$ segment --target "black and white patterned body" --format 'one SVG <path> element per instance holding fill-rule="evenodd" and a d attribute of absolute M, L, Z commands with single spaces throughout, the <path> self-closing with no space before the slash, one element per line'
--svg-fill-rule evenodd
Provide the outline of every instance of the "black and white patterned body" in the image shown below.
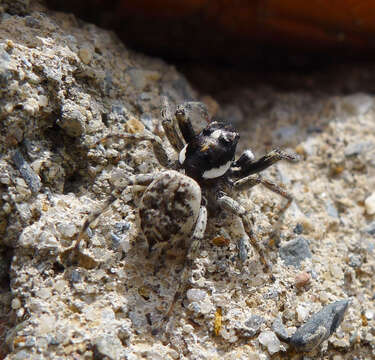
<path fill-rule="evenodd" d="M 235 153 L 239 138 L 239 134 L 227 125 L 216 122 L 211 123 L 198 134 L 191 139 L 179 153 L 179 161 L 183 169 L 185 169 L 186 175 L 195 179 L 199 182 L 202 180 L 215 179 L 225 175 L 234 161 Z"/>

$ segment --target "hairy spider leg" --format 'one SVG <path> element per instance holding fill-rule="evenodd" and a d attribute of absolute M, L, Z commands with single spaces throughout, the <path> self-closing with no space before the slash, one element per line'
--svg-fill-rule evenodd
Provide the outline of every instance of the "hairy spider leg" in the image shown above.
<path fill-rule="evenodd" d="M 161 328 L 167 323 L 173 311 L 175 305 L 180 298 L 185 292 L 188 286 L 188 281 L 190 274 L 190 270 L 195 259 L 197 258 L 200 245 L 202 240 L 204 236 L 207 223 L 207 211 L 206 207 L 202 205 L 199 213 L 193 234 L 191 240 L 190 246 L 188 246 L 185 254 L 183 267 L 180 276 L 179 284 L 169 308 L 164 316 L 162 320 Z M 154 332 L 158 331 L 156 328 Z"/>
<path fill-rule="evenodd" d="M 195 135 L 195 133 L 192 125 L 191 116 L 192 110 L 197 108 L 202 118 L 208 122 L 209 117 L 207 107 L 203 103 L 199 102 L 185 102 L 177 107 L 175 114 L 180 129 L 186 143 L 190 143 Z"/>
<path fill-rule="evenodd" d="M 217 201 L 221 208 L 228 211 L 233 214 L 240 217 L 244 227 L 244 229 L 249 238 L 251 244 L 258 254 L 263 267 L 263 271 L 269 275 L 271 280 L 273 281 L 273 277 L 271 271 L 271 267 L 267 260 L 264 252 L 262 248 L 259 244 L 257 237 L 252 229 L 252 226 L 250 220 L 247 215 L 245 208 L 240 205 L 237 201 L 228 196 L 222 192 L 218 192 L 217 197 Z"/>
<path fill-rule="evenodd" d="M 274 149 L 259 159 L 255 161 L 253 156 L 248 155 L 249 150 L 245 151 L 238 160 L 233 163 L 231 171 L 231 175 L 240 178 L 253 174 L 258 173 L 262 171 L 271 166 L 277 162 L 281 160 L 286 160 L 290 162 L 297 162 L 300 158 L 294 154 L 290 154 L 279 149 Z M 251 155 L 252 154 L 250 150 Z"/>

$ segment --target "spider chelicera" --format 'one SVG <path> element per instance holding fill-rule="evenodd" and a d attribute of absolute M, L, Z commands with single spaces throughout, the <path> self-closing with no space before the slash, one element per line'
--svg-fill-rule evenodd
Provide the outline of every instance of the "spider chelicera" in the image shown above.
<path fill-rule="evenodd" d="M 178 288 L 164 318 L 168 319 L 177 301 L 186 290 L 192 261 L 196 258 L 200 243 L 204 236 L 207 220 L 207 206 L 212 206 L 208 202 L 214 201 L 218 207 L 239 217 L 251 244 L 257 252 L 265 272 L 270 272 L 269 264 L 253 230 L 247 211 L 229 195 L 236 191 L 248 189 L 260 183 L 288 200 L 284 210 L 289 206 L 293 197 L 279 186 L 257 174 L 280 160 L 297 161 L 297 156 L 275 149 L 256 161 L 251 150 L 247 150 L 235 161 L 235 153 L 240 134 L 229 125 L 219 122 L 210 122 L 198 135 L 194 132 L 189 113 L 192 107 L 197 106 L 207 113 L 203 104 L 188 102 L 178 106 L 173 117 L 167 98 L 163 98 L 162 114 L 162 125 L 167 139 L 177 154 L 177 159 L 170 158 L 160 137 L 146 130 L 141 134 L 132 134 L 110 135 L 99 141 L 104 142 L 111 137 L 140 141 L 147 140 L 151 142 L 155 156 L 162 167 L 168 170 L 155 173 L 134 175 L 129 180 L 129 185 L 142 185 L 146 187 L 140 202 L 139 209 L 140 226 L 151 250 L 156 243 L 164 243 L 170 246 L 182 240 L 186 250 L 184 267 L 181 273 Z M 103 210 L 88 217 L 83 227 L 74 248 L 78 249 L 80 240 L 89 226 L 103 211 Z M 112 197 L 105 206 L 108 206 L 116 199 Z"/>

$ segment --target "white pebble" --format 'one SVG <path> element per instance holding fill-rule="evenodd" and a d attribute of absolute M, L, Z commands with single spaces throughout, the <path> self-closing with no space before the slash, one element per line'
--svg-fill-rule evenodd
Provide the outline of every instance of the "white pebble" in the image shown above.
<path fill-rule="evenodd" d="M 365 206 L 366 212 L 368 215 L 372 215 L 375 214 L 375 193 L 372 193 L 365 201 Z"/>
<path fill-rule="evenodd" d="M 16 310 L 20 308 L 21 306 L 21 302 L 19 298 L 14 298 L 11 303 L 11 305 L 12 309 Z"/>
<path fill-rule="evenodd" d="M 262 332 L 261 332 L 258 338 L 259 342 L 264 346 L 267 348 L 268 352 L 272 355 L 280 351 L 281 349 L 281 344 L 274 332 L 270 331 L 264 331 Z"/>
<path fill-rule="evenodd" d="M 195 301 L 196 302 L 200 302 L 205 299 L 206 295 L 207 297 L 207 292 L 203 290 L 195 288 L 193 288 L 188 290 L 186 295 L 189 301 L 191 302 Z"/>
<path fill-rule="evenodd" d="M 371 320 L 375 318 L 375 314 L 373 310 L 369 309 L 365 311 L 365 314 L 364 314 L 367 320 Z"/>
<path fill-rule="evenodd" d="M 302 305 L 298 305 L 296 309 L 296 310 L 298 317 L 298 321 L 302 321 L 301 322 L 306 320 L 309 314 L 309 312 L 308 308 Z"/>

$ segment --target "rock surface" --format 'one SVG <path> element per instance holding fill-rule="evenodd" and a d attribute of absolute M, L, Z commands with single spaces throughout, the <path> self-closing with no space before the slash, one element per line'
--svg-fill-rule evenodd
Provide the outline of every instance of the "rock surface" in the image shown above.
<path fill-rule="evenodd" d="M 293 87 L 287 92 L 263 79 L 245 86 L 233 86 L 234 78 L 223 82 L 211 96 L 201 96 L 175 68 L 158 59 L 145 57 L 128 49 L 112 34 L 66 14 L 50 12 L 32 0 L 23 14 L 2 13 L 0 25 L 0 257 L 1 269 L 9 269 L 9 275 L 1 277 L 0 310 L 0 354 L 8 359 L 69 359 L 80 358 L 145 359 L 212 358 L 235 359 L 300 358 L 286 341 L 306 319 L 328 304 L 350 297 L 352 301 L 338 330 L 307 356 L 318 359 L 340 357 L 345 359 L 374 357 L 373 336 L 375 330 L 373 274 L 375 270 L 373 216 L 366 202 L 375 187 L 375 107 L 371 89 L 360 88 L 363 79 L 374 73 L 364 68 L 345 72 L 346 80 L 319 81 L 319 75 L 303 75 L 300 80 L 308 91 Z M 161 95 L 166 95 L 176 104 L 186 100 L 204 100 L 217 118 L 233 120 L 241 135 L 239 152 L 251 146 L 257 158 L 273 145 L 297 151 L 302 158 L 298 164 L 279 163 L 263 173 L 265 177 L 284 184 L 295 200 L 278 223 L 282 199 L 262 186 L 238 194 L 239 201 L 247 209 L 273 267 L 274 283 L 265 275 L 254 250 L 243 244 L 239 262 L 237 243 L 245 237 L 237 219 L 223 213 L 210 215 L 205 238 L 191 272 L 189 293 L 176 306 L 166 330 L 152 336 L 153 326 L 162 318 L 175 292 L 183 260 L 179 253 L 169 254 L 156 273 L 157 254 L 147 255 L 147 245 L 139 231 L 136 215 L 141 192 L 126 186 L 128 176 L 161 170 L 147 141 L 129 144 L 120 139 L 97 143 L 105 136 L 147 128 L 165 139 L 159 123 Z M 74 241 L 89 213 L 100 210 L 115 186 L 119 199 L 90 226 L 83 239 L 79 266 L 63 257 Z M 309 240 L 308 249 L 294 266 L 288 266 L 276 248 L 285 249 L 301 237 Z M 303 271 L 312 276 L 307 286 L 296 287 L 296 276 Z M 252 324 L 251 336 L 244 336 L 248 319 L 262 319 Z M 219 247 L 211 240 L 220 237 L 229 241 Z M 294 79 L 283 74 L 286 84 Z M 207 87 L 210 81 L 200 80 Z M 273 326 L 276 317 L 282 320 Z"/>

